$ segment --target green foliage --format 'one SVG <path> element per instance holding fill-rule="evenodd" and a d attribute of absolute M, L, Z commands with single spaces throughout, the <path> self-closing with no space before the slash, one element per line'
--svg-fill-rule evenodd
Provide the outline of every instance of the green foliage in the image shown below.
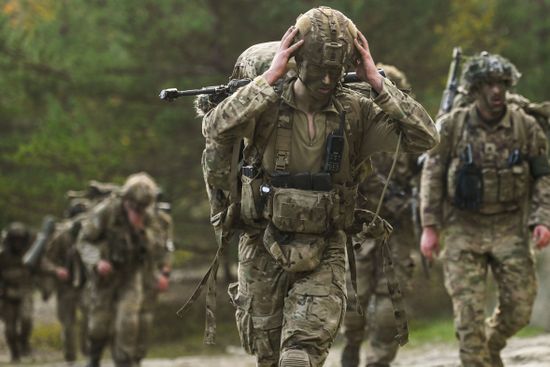
<path fill-rule="evenodd" d="M 248 0 L 207 1 L 191 0 L 70 0 L 4 0 L 0 6 L 0 132 L 0 226 L 17 219 L 37 225 L 44 214 L 61 215 L 66 204 L 64 193 L 70 189 L 82 189 L 90 179 L 120 182 L 130 173 L 145 170 L 154 176 L 172 202 L 177 242 L 182 247 L 213 249 L 215 245 L 208 221 L 208 209 L 199 162 L 203 144 L 199 120 L 195 117 L 191 98 L 170 104 L 162 103 L 157 97 L 159 89 L 175 86 L 186 89 L 225 82 L 239 53 L 253 43 L 278 39 L 299 14 L 321 3 L 309 0 L 256 1 Z M 550 1 L 413 0 L 396 3 L 383 0 L 328 0 L 323 3 L 340 9 L 353 19 L 369 40 L 375 60 L 394 64 L 406 72 L 417 97 L 432 113 L 437 110 L 453 46 L 460 45 L 468 55 L 484 49 L 502 53 L 513 61 L 524 74 L 518 90 L 534 100 L 550 99 L 549 90 L 550 47 L 548 41 Z"/>

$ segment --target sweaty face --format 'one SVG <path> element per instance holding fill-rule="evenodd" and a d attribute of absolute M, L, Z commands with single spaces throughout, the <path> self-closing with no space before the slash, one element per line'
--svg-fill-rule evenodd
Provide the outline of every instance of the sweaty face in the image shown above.
<path fill-rule="evenodd" d="M 336 66 L 322 66 L 308 62 L 305 59 L 301 64 L 299 70 L 299 76 L 313 98 L 317 100 L 324 100 L 328 99 L 336 87 L 342 75 L 343 68 Z"/>
<path fill-rule="evenodd" d="M 506 105 L 506 92 L 509 88 L 509 84 L 507 81 L 500 79 L 490 79 L 480 85 L 477 94 L 476 101 L 478 108 L 484 112 L 487 115 L 495 118 L 501 115 L 505 109 Z"/>

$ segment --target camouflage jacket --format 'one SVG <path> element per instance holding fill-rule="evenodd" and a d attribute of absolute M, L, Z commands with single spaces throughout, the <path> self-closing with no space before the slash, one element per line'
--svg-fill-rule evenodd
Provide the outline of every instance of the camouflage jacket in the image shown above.
<path fill-rule="evenodd" d="M 77 242 L 77 248 L 82 259 L 90 274 L 93 274 L 95 266 L 100 259 L 107 260 L 113 265 L 114 275 L 123 277 L 128 274 L 138 271 L 145 271 L 149 276 L 149 280 L 156 278 L 164 266 L 169 264 L 170 251 L 172 244 L 172 227 L 171 220 L 167 214 L 159 211 L 154 206 L 146 210 L 145 229 L 137 233 L 133 230 L 127 219 L 120 196 L 114 194 L 90 210 L 83 221 Z"/>
<path fill-rule="evenodd" d="M 445 224 L 444 220 L 448 211 L 457 210 L 451 204 L 454 193 L 453 186 L 456 181 L 456 172 L 460 162 L 459 156 L 468 143 L 472 145 L 473 161 L 483 170 L 483 199 L 479 213 L 484 214 L 492 214 L 524 210 L 530 202 L 529 225 L 550 224 L 550 175 L 545 175 L 534 178 L 531 162 L 535 158 L 547 155 L 547 142 L 543 131 L 533 118 L 527 115 L 520 109 L 509 107 L 504 117 L 494 126 L 488 125 L 479 118 L 475 105 L 467 107 L 455 109 L 440 118 L 437 123 L 440 130 L 441 141 L 439 146 L 432 150 L 425 162 L 421 182 L 421 217 L 423 226 L 432 226 L 441 227 Z M 515 150 L 519 152 L 517 161 L 512 164 L 510 160 L 512 154 Z"/>
<path fill-rule="evenodd" d="M 387 189 L 383 202 L 380 215 L 389 221 L 395 227 L 410 226 L 412 221 L 410 204 L 412 199 L 413 191 L 413 187 L 418 187 L 419 170 L 417 161 L 418 159 L 418 154 L 402 154 L 398 155 L 394 172 Z M 373 154 L 371 159 L 373 173 L 366 178 L 359 186 L 359 194 L 358 207 L 374 210 L 378 204 L 379 199 L 393 162 L 393 154 L 385 152 Z"/>
<path fill-rule="evenodd" d="M 347 114 L 346 124 L 350 136 L 346 138 L 341 170 L 332 176 L 335 184 L 347 185 L 355 183 L 360 165 L 373 153 L 379 151 L 394 151 L 398 138 L 398 131 L 403 133 L 403 151 L 414 152 L 423 152 L 438 143 L 438 134 L 431 119 L 422 106 L 413 99 L 400 91 L 389 81 L 385 79 L 382 92 L 373 100 L 362 96 L 358 93 L 345 89 L 339 89 L 334 98 L 343 106 Z M 227 188 L 227 177 L 222 173 L 229 172 L 230 162 L 227 153 L 231 151 L 233 144 L 243 138 L 245 142 L 245 160 L 251 156 L 260 161 L 263 169 L 272 173 L 274 164 L 265 155 L 273 154 L 275 134 L 271 134 L 265 146 L 255 146 L 257 136 L 267 129 L 275 125 L 281 107 L 290 110 L 291 120 L 300 122 L 305 121 L 305 115 L 295 107 L 292 78 L 283 85 L 280 94 L 260 76 L 222 102 L 207 114 L 203 120 L 203 133 L 206 138 L 204 163 L 211 171 L 220 171 L 219 175 L 210 175 L 210 185 L 221 188 Z M 323 143 L 314 149 L 303 148 L 311 145 L 308 138 L 295 131 L 296 122 L 292 127 L 291 152 L 289 167 L 290 173 L 305 172 L 315 173 L 320 171 L 325 148 L 324 143 L 332 125 L 338 127 L 339 115 L 333 99 L 330 104 L 315 116 L 316 124 L 324 125 L 324 130 L 319 129 Z M 259 156 L 253 155 L 261 150 L 267 153 Z M 294 153 L 307 151 L 307 156 Z"/>
<path fill-rule="evenodd" d="M 85 279 L 76 247 L 76 242 L 83 218 L 83 216 L 79 216 L 73 219 L 66 219 L 56 224 L 55 231 L 47 246 L 45 254 L 42 260 L 42 270 L 47 274 L 55 277 L 58 286 L 68 286 L 72 285 L 76 288 L 81 287 Z M 65 282 L 60 282 L 56 276 L 56 268 L 63 267 L 69 271 L 70 279 Z"/>

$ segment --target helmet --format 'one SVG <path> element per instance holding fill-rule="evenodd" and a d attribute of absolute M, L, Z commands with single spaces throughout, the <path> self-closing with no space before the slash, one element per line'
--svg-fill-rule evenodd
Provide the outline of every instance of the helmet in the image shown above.
<path fill-rule="evenodd" d="M 152 204 L 156 198 L 159 190 L 153 179 L 146 173 L 140 172 L 129 176 L 121 190 L 121 195 L 123 199 L 129 201 L 137 210 L 142 210 Z"/>
<path fill-rule="evenodd" d="M 510 87 L 515 85 L 521 76 L 521 75 L 513 64 L 505 58 L 497 54 L 491 54 L 485 51 L 484 51 L 479 54 L 474 56 L 465 64 L 462 75 L 462 82 L 464 87 L 468 92 L 472 92 L 474 90 L 482 83 L 491 80 L 496 80 L 503 81 Z"/>
<path fill-rule="evenodd" d="M 298 64 L 305 60 L 323 67 L 344 67 L 352 65 L 357 58 L 357 54 L 355 50 L 354 40 L 357 35 L 357 29 L 352 21 L 339 11 L 326 7 L 322 6 L 317 8 L 312 9 L 298 17 L 295 26 L 299 31 L 296 37 L 296 41 L 304 40 L 303 44 L 297 51 L 295 57 Z"/>
<path fill-rule="evenodd" d="M 402 90 L 407 90 L 407 91 L 411 90 L 411 86 L 408 81 L 406 75 L 400 70 L 396 67 L 392 65 L 377 63 L 377 67 L 383 70 L 387 78 L 396 84 L 397 87 Z"/>
<path fill-rule="evenodd" d="M 14 243 L 22 244 L 26 244 L 30 239 L 31 235 L 28 229 L 23 223 L 19 222 L 11 222 L 5 230 L 3 235 L 5 243 L 10 244 L 16 244 Z"/>

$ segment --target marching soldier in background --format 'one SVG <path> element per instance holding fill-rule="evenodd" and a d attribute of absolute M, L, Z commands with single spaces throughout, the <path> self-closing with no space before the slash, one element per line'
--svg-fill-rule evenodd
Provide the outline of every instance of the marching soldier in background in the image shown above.
<path fill-rule="evenodd" d="M 2 318 L 5 325 L 5 334 L 11 357 L 11 362 L 18 362 L 22 356 L 27 356 L 31 354 L 30 339 L 32 330 L 33 296 L 33 279 L 31 270 L 23 264 L 23 256 L 32 245 L 32 235 L 30 231 L 23 223 L 13 221 L 2 233 L 0 252 L 0 298 Z"/>
<path fill-rule="evenodd" d="M 361 316 L 353 307 L 348 307 L 344 321 L 345 346 L 341 357 L 342 367 L 355 367 L 359 366 L 360 348 L 365 336 L 365 328 L 368 327 L 367 366 L 388 366 L 396 356 L 399 346 L 395 339 L 397 330 L 391 301 L 382 267 L 382 258 L 378 244 L 379 240 L 366 239 L 356 251 L 357 277 L 359 302 L 366 314 Z M 418 175 L 416 155 L 400 154 L 397 161 L 395 171 L 386 194 L 380 215 L 390 222 L 394 230 L 390 239 L 390 245 L 399 282 L 405 292 L 410 289 L 414 263 L 409 253 L 414 246 L 414 235 L 410 204 L 412 193 L 412 187 L 417 185 L 416 179 Z M 373 172 L 359 187 L 359 200 L 358 207 L 371 209 L 375 208 L 386 178 L 392 164 L 393 155 L 389 153 L 377 153 L 371 157 Z M 387 77 L 395 83 L 399 89 L 409 92 L 411 88 L 404 74 L 394 66 L 377 64 L 385 73 Z M 353 84 L 349 86 L 368 96 L 371 94 L 367 84 L 361 83 L 363 87 Z"/>
<path fill-rule="evenodd" d="M 166 213 L 161 213 L 155 204 L 159 189 L 150 176 L 144 173 L 130 175 L 119 192 L 115 192 L 91 210 L 84 220 L 77 244 L 82 259 L 88 271 L 90 295 L 89 322 L 89 367 L 99 366 L 102 352 L 106 345 L 112 340 L 113 357 L 116 367 L 126 367 L 139 366 L 147 351 L 147 337 L 150 332 L 153 315 L 152 309 L 159 291 L 165 291 L 168 287 L 168 279 L 170 272 L 169 254 L 171 246 L 171 221 Z"/>
<path fill-rule="evenodd" d="M 534 119 L 522 111 L 507 104 L 506 91 L 515 84 L 520 76 L 514 65 L 500 56 L 484 52 L 475 56 L 465 65 L 462 78 L 468 94 L 474 97 L 475 102 L 463 108 L 454 109 L 439 119 L 441 144 L 430 152 L 423 169 L 421 184 L 421 210 L 423 230 L 421 241 L 421 252 L 430 260 L 439 250 L 440 239 L 446 246 L 443 257 L 446 288 L 453 301 L 456 333 L 460 343 L 460 358 L 464 366 L 503 366 L 500 354 L 508 339 L 529 322 L 537 287 L 532 250 L 528 238 L 531 232 L 537 249 L 547 246 L 550 240 L 550 167 L 548 163 L 546 136 Z M 498 304 L 491 317 L 484 321 L 486 283 L 485 279 L 490 268 L 498 287 Z"/>
<path fill-rule="evenodd" d="M 81 223 L 84 214 L 91 204 L 85 199 L 73 200 L 67 214 L 68 218 L 56 225 L 55 233 L 49 243 L 43 261 L 43 270 L 54 277 L 56 284 L 57 315 L 62 327 L 62 336 L 64 357 L 67 362 L 72 362 L 76 360 L 76 352 L 77 340 L 79 341 L 81 353 L 86 356 L 88 352 L 87 343 L 87 303 L 84 290 L 85 278 L 85 273 L 76 249 L 76 240 L 81 227 Z M 80 320 L 78 324 L 80 332 L 78 338 L 76 333 L 77 323 L 77 311 L 80 311 Z"/>

